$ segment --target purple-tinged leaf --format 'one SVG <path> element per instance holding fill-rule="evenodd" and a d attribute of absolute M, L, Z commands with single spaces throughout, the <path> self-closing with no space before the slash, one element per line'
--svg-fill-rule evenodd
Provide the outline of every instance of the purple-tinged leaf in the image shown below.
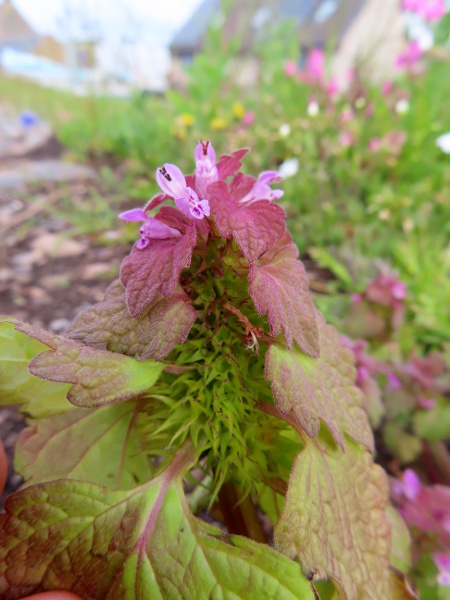
<path fill-rule="evenodd" d="M 16 445 L 15 468 L 26 480 L 27 485 L 63 478 L 90 482 L 106 486 L 112 489 L 130 489 L 141 483 L 145 483 L 151 478 L 152 470 L 148 457 L 142 452 L 137 429 L 137 418 L 140 404 L 131 402 L 119 405 L 90 410 L 76 409 L 65 414 L 37 420 L 20 434 Z"/>
<path fill-rule="evenodd" d="M 196 318 L 196 313 L 187 295 L 181 287 L 177 288 L 169 298 L 157 297 L 136 319 L 130 316 L 127 307 L 125 289 L 119 281 L 115 281 L 107 290 L 103 301 L 80 314 L 66 331 L 67 337 L 91 345 L 105 343 L 109 351 L 121 353 L 141 359 L 153 358 L 160 361 L 171 352 L 176 345 L 184 343 Z"/>
<path fill-rule="evenodd" d="M 294 342 L 306 353 L 313 357 L 318 357 L 320 353 L 319 334 L 315 307 L 309 292 L 309 283 L 305 273 L 303 265 L 298 259 L 298 249 L 292 242 L 290 234 L 286 231 L 284 235 L 273 248 L 250 267 L 249 278 L 249 292 L 257 310 L 260 315 L 268 314 L 268 320 L 272 335 L 275 337 L 282 331 L 288 347 L 292 348 Z"/>
<path fill-rule="evenodd" d="M 182 270 L 189 267 L 192 255 L 197 239 L 195 225 L 192 221 L 181 238 L 161 240 L 151 240 L 148 246 L 143 249 L 134 248 L 131 253 L 123 262 L 120 279 L 127 291 L 127 304 L 132 317 L 136 317 L 160 294 L 165 297 L 171 296 L 178 284 L 180 275 Z"/>
<path fill-rule="evenodd" d="M 144 212 L 148 212 L 154 209 L 163 203 L 168 200 L 172 200 L 172 197 L 167 195 L 163 193 L 159 193 L 150 199 L 144 208 Z"/>
<path fill-rule="evenodd" d="M 5 514 L 0 516 L 0 591 L 2 600 L 17 600 L 27 594 L 56 589 L 70 590 L 85 600 L 169 599 L 204 600 L 210 598 L 231 598 L 238 600 L 269 598 L 276 600 L 314 600 L 312 590 L 299 565 L 269 547 L 239 536 L 226 536 L 218 529 L 194 517 L 189 511 L 182 487 L 182 475 L 192 464 L 181 450 L 164 472 L 147 484 L 129 491 L 110 491 L 93 484 L 70 481 L 57 481 L 27 488 L 9 497 L 5 505 Z"/>
<path fill-rule="evenodd" d="M 385 512 L 388 502 L 388 487 L 385 473 L 379 466 L 372 463 L 371 454 L 348 439 L 345 453 L 335 444 L 308 442 L 294 463 L 283 512 L 275 528 L 275 547 L 291 558 L 298 557 L 305 573 L 314 574 L 314 579 L 330 578 L 344 590 L 338 596 L 347 600 L 382 600 L 391 598 L 389 561 L 391 548 L 390 526 Z"/>
<path fill-rule="evenodd" d="M 221 236 L 225 238 L 234 238 L 245 257 L 250 263 L 255 261 L 264 253 L 270 250 L 283 235 L 285 231 L 285 213 L 281 207 L 267 200 L 263 200 L 247 205 L 239 205 L 237 199 L 231 195 L 230 190 L 222 180 L 208 186 L 208 192 L 212 215 L 215 217 L 215 223 Z M 250 178 L 243 176 L 234 188 L 240 192 L 248 187 Z"/>
<path fill-rule="evenodd" d="M 217 169 L 218 171 L 219 179 L 226 180 L 230 176 L 234 176 L 239 169 L 241 168 L 242 164 L 242 160 L 248 153 L 250 149 L 244 148 L 236 151 L 230 154 L 226 154 L 221 156 L 216 164 Z"/>
<path fill-rule="evenodd" d="M 27 335 L 43 343 L 52 349 L 35 357 L 31 362 L 29 368 L 33 375 L 50 381 L 73 384 L 67 395 L 67 399 L 74 405 L 85 408 L 90 408 L 127 401 L 144 393 L 156 382 L 164 367 L 161 363 L 150 361 L 140 362 L 121 354 L 95 349 L 21 322 L 16 328 Z"/>
<path fill-rule="evenodd" d="M 299 424 L 308 436 L 315 437 L 319 432 L 321 421 L 327 426 L 336 442 L 344 449 L 345 445 L 344 433 L 366 447 L 373 450 L 373 438 L 366 414 L 362 407 L 363 395 L 355 384 L 356 372 L 352 352 L 340 345 L 339 337 L 334 328 L 326 324 L 321 316 L 318 318 L 321 353 L 320 358 L 312 358 L 298 349 L 289 350 L 277 344 L 271 345 L 267 351 L 265 368 L 266 378 L 271 384 L 272 390 L 277 408 L 283 413 L 292 413 Z"/>

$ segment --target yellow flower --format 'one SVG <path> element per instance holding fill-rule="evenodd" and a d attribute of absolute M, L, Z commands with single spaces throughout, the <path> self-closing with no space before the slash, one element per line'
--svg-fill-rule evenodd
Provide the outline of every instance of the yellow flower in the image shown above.
<path fill-rule="evenodd" d="M 239 102 L 238 102 L 233 105 L 233 113 L 236 118 L 240 120 L 242 119 L 245 113 L 245 109 L 243 105 Z"/>
<path fill-rule="evenodd" d="M 222 130 L 226 128 L 227 124 L 226 120 L 220 117 L 215 117 L 217 118 L 212 119 L 210 123 L 210 126 L 212 130 Z"/>
<path fill-rule="evenodd" d="M 192 114 L 188 113 L 183 113 L 177 118 L 177 122 L 178 121 L 187 127 L 189 127 L 193 126 L 195 122 L 195 118 Z"/>

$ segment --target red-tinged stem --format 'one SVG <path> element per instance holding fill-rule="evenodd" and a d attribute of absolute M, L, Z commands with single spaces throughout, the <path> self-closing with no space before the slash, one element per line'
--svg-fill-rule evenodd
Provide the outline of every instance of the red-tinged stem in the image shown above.
<path fill-rule="evenodd" d="M 263 412 L 284 421 L 293 427 L 302 438 L 303 439 L 304 432 L 299 424 L 292 415 L 291 413 L 285 414 L 278 410 L 276 406 L 267 402 L 258 402 L 256 406 Z"/>
<path fill-rule="evenodd" d="M 154 484 L 158 479 L 160 482 L 160 488 L 147 519 L 145 526 L 135 545 L 135 548 L 139 554 L 145 553 L 149 539 L 153 531 L 167 492 L 173 481 L 178 477 L 183 475 L 192 464 L 195 456 L 195 451 L 193 446 L 189 440 L 180 449 L 176 454 L 171 462 L 161 474 L 153 480 Z"/>
<path fill-rule="evenodd" d="M 429 448 L 432 455 L 435 463 L 441 475 L 441 481 L 446 485 L 450 485 L 450 456 L 445 444 L 439 440 L 435 442 L 428 442 Z"/>
<path fill-rule="evenodd" d="M 426 441 L 424 441 L 423 446 L 423 456 L 427 471 L 432 483 L 437 484 L 442 484 L 442 479 L 440 475 L 439 470 L 437 469 L 433 459 L 433 456 L 431 452 L 429 443 Z"/>
<path fill-rule="evenodd" d="M 236 485 L 230 482 L 226 482 L 222 486 L 219 492 L 219 506 L 226 526 L 230 534 L 241 535 L 258 542 L 266 544 L 268 543 L 257 514 L 255 506 L 250 495 L 248 495 L 242 500 L 242 493 Z"/>

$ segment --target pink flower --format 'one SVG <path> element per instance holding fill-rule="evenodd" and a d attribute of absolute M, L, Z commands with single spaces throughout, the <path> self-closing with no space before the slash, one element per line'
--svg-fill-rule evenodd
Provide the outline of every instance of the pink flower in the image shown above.
<path fill-rule="evenodd" d="M 189 218 L 202 219 L 210 214 L 209 202 L 205 199 L 199 200 L 197 193 L 191 188 L 186 185 L 185 178 L 180 169 L 176 166 L 172 164 L 164 164 L 164 166 L 156 170 L 156 179 L 159 186 L 166 195 L 174 199 L 176 206 Z"/>
<path fill-rule="evenodd" d="M 437 545 L 444 548 L 450 548 L 450 528 L 446 528 L 450 520 L 450 487 L 440 485 L 426 486 L 422 484 L 415 473 L 409 469 L 404 472 L 403 481 L 395 481 L 391 488 L 392 496 L 399 508 L 399 512 L 410 527 L 415 527 L 423 531 L 433 533 L 436 537 Z"/>
<path fill-rule="evenodd" d="M 255 113 L 252 111 L 246 111 L 242 120 L 243 125 L 247 126 L 251 126 L 254 123 L 255 119 Z"/>
<path fill-rule="evenodd" d="M 438 20 L 444 16 L 446 12 L 445 0 L 403 0 L 403 5 L 402 3 L 403 10 L 408 10 L 417 14 L 429 21 L 434 21 Z"/>
<path fill-rule="evenodd" d="M 415 472 L 408 468 L 403 475 L 403 481 L 398 481 L 393 484 L 393 489 L 396 495 L 401 498 L 404 498 L 410 501 L 414 501 L 418 498 L 421 488 L 421 484 L 419 479 Z"/>
<path fill-rule="evenodd" d="M 344 147 L 349 147 L 353 145 L 354 143 L 354 138 L 352 134 L 348 132 L 345 132 L 340 135 L 339 140 L 341 146 Z"/>
<path fill-rule="evenodd" d="M 395 390 L 400 389 L 402 388 L 402 384 L 400 380 L 392 373 L 388 373 L 387 375 L 388 385 L 389 390 Z"/>
<path fill-rule="evenodd" d="M 216 165 L 216 157 L 214 149 L 212 145 L 209 141 L 200 141 L 196 147 L 194 157 L 195 155 L 196 169 L 195 168 L 196 183 L 200 192 L 205 196 L 208 185 L 218 180 L 218 171 Z"/>
<path fill-rule="evenodd" d="M 435 400 L 426 397 L 420 394 L 417 398 L 420 409 L 421 408 L 425 410 L 432 410 L 435 406 Z"/>
<path fill-rule="evenodd" d="M 366 290 L 365 294 L 368 300 L 381 305 L 390 306 L 394 308 L 398 305 L 398 301 L 402 301 L 407 297 L 406 284 L 399 280 L 395 274 L 390 275 L 386 274 L 382 274 L 376 279 L 370 282 Z"/>
<path fill-rule="evenodd" d="M 133 209 L 120 214 L 118 218 L 131 222 L 136 222 L 143 221 L 143 224 L 140 230 L 141 239 L 137 242 L 137 248 L 142 249 L 146 248 L 149 244 L 151 239 L 167 239 L 181 237 L 181 233 L 176 229 L 170 227 L 157 219 L 147 215 L 144 210 L 138 209 Z"/>
<path fill-rule="evenodd" d="M 319 47 L 310 51 L 308 58 L 306 67 L 308 74 L 313 81 L 320 82 L 324 79 L 325 65 L 325 57 L 324 52 Z"/>
<path fill-rule="evenodd" d="M 406 69 L 410 69 L 415 66 L 420 59 L 422 55 L 422 51 L 420 47 L 418 42 L 414 40 L 410 42 L 407 48 L 404 52 L 399 54 L 396 59 L 396 64 L 397 68 L 401 70 Z"/>
<path fill-rule="evenodd" d="M 434 561 L 439 571 L 437 580 L 440 586 L 450 586 L 450 554 L 436 553 L 434 556 Z"/>
<path fill-rule="evenodd" d="M 337 79 L 333 77 L 328 83 L 326 89 L 326 91 L 329 97 L 332 98 L 336 97 L 339 93 L 339 85 Z"/>
<path fill-rule="evenodd" d="M 295 62 L 296 61 L 286 61 L 284 67 L 284 72 L 287 77 L 292 77 L 296 74 L 297 70 L 297 66 Z"/>
<path fill-rule="evenodd" d="M 364 352 L 368 348 L 368 343 L 364 340 L 354 340 L 344 335 L 340 336 L 341 345 L 353 352 L 357 369 L 357 377 L 356 382 L 358 386 L 370 377 L 374 377 L 385 372 L 386 368 L 385 364 L 373 358 Z"/>
<path fill-rule="evenodd" d="M 382 83 L 381 89 L 384 96 L 386 97 L 390 95 L 393 89 L 393 82 L 388 80 Z"/>
<path fill-rule="evenodd" d="M 370 151 L 374 152 L 378 152 L 382 149 L 383 145 L 383 141 L 379 138 L 371 138 L 373 139 L 369 140 L 368 147 Z"/>
<path fill-rule="evenodd" d="M 251 204 L 259 200 L 267 200 L 271 201 L 280 199 L 284 195 L 284 191 L 277 189 L 273 191 L 270 187 L 271 184 L 281 181 L 282 179 L 278 172 L 274 171 L 266 171 L 261 173 L 253 187 L 243 198 L 239 200 L 239 204 Z"/>
<path fill-rule="evenodd" d="M 353 119 L 355 115 L 354 116 L 354 112 L 352 108 L 347 108 L 341 113 L 340 120 L 341 123 L 345 123 Z"/>

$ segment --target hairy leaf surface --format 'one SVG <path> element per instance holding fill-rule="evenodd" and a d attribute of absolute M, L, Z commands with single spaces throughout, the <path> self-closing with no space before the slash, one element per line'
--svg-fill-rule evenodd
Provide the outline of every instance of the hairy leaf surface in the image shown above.
<path fill-rule="evenodd" d="M 57 384 L 43 381 L 29 373 L 28 365 L 34 357 L 48 349 L 44 344 L 16 330 L 14 322 L 0 322 L 0 406 L 22 404 L 21 412 L 36 418 L 41 418 L 74 410 L 74 406 L 67 400 L 67 394 L 70 386 L 63 384 Z"/>
<path fill-rule="evenodd" d="M 344 449 L 345 445 L 344 433 L 370 449 L 373 449 L 373 437 L 367 417 L 362 407 L 362 392 L 355 386 L 356 374 L 352 352 L 341 346 L 338 335 L 332 326 L 326 324 L 322 316 L 318 315 L 318 319 L 321 354 L 320 358 L 312 358 L 296 348 L 290 350 L 277 344 L 272 344 L 267 351 L 265 369 L 266 379 L 270 382 L 277 407 L 282 413 L 292 413 L 302 428 L 308 436 L 314 437 L 318 434 L 321 420 L 327 426 L 336 442 Z"/>
<path fill-rule="evenodd" d="M 345 453 L 331 442 L 320 445 L 310 441 L 296 459 L 291 476 L 283 513 L 275 529 L 275 546 L 291 558 L 298 556 L 305 573 L 312 573 L 316 579 L 331 577 L 345 592 L 339 596 L 348 600 L 378 600 L 390 598 L 389 569 L 389 560 L 391 548 L 389 524 L 385 512 L 388 499 L 388 487 L 385 473 L 379 466 L 372 463 L 371 454 L 347 439 L 347 449 Z"/>
<path fill-rule="evenodd" d="M 316 357 L 320 354 L 319 334 L 315 308 L 309 292 L 309 283 L 305 273 L 303 265 L 298 259 L 298 249 L 292 242 L 290 234 L 286 231 L 283 237 L 279 240 L 274 248 L 262 256 L 251 266 L 249 276 L 249 292 L 257 310 L 260 315 L 268 315 L 268 320 L 272 335 L 276 337 L 282 330 L 288 347 L 292 348 L 294 342 L 308 355 Z"/>
<path fill-rule="evenodd" d="M 232 600 L 313 600 L 310 584 L 303 576 L 300 566 L 268 547 L 238 536 L 227 536 L 221 531 L 195 518 L 190 512 L 182 490 L 181 475 L 187 465 L 177 465 L 177 457 L 162 474 L 146 485 L 127 492 L 113 492 L 89 483 L 59 481 L 30 487 L 8 498 L 5 507 L 6 513 L 0 517 L 0 594 L 3 600 L 16 600 L 27 594 L 44 590 L 57 589 L 70 590 L 86 600 L 123 600 L 133 598 L 144 600 L 203 600 L 225 598 Z"/>
<path fill-rule="evenodd" d="M 237 176 L 238 181 L 233 180 L 230 194 L 230 189 L 222 180 L 208 186 L 209 199 L 212 213 L 215 217 L 215 222 L 220 235 L 225 238 L 234 238 L 245 257 L 249 262 L 253 262 L 262 254 L 270 250 L 285 231 L 285 213 L 281 207 L 266 200 L 260 200 L 253 203 L 240 205 L 237 201 L 250 190 L 254 182 L 253 178 L 241 174 Z"/>
<path fill-rule="evenodd" d="M 179 282 L 181 271 L 190 266 L 193 249 L 196 245 L 197 235 L 194 222 L 191 222 L 187 227 L 182 237 L 178 238 L 158 240 L 151 240 L 149 245 L 144 249 L 133 248 L 131 254 L 123 261 L 120 278 L 127 291 L 127 304 L 132 317 L 136 317 L 160 294 L 165 297 L 171 296 Z M 179 228 L 183 226 L 182 216 L 180 212 Z M 167 223 L 167 218 L 163 221 Z"/>
<path fill-rule="evenodd" d="M 244 148 L 233 152 L 234 153 L 222 155 L 219 159 L 217 163 L 217 167 L 219 179 L 225 180 L 230 176 L 234 175 L 240 169 L 242 165 L 242 160 L 250 150 L 246 148 Z"/>
<path fill-rule="evenodd" d="M 16 329 L 40 341 L 51 349 L 35 357 L 31 362 L 29 368 L 31 373 L 40 378 L 56 382 L 73 384 L 68 391 L 67 398 L 71 403 L 84 408 L 91 408 L 125 401 L 138 396 L 150 388 L 155 383 L 163 369 L 163 365 L 153 361 L 140 362 L 123 355 L 89 347 L 25 323 L 20 323 Z"/>
<path fill-rule="evenodd" d="M 139 441 L 136 421 L 139 408 L 138 403 L 128 403 L 93 410 L 76 409 L 68 413 L 39 420 L 23 431 L 19 436 L 16 447 L 15 464 L 16 470 L 26 479 L 27 485 L 62 478 L 92 482 L 114 489 L 130 489 L 149 480 L 152 472 L 149 460 L 143 453 Z"/>
<path fill-rule="evenodd" d="M 171 352 L 176 345 L 184 343 L 196 318 L 196 314 L 188 296 L 181 287 L 176 289 L 174 293 L 168 298 L 158 297 L 141 313 L 135 319 L 130 316 L 127 308 L 125 288 L 119 281 L 115 281 L 107 290 L 103 301 L 79 315 L 68 329 L 66 335 L 71 338 L 89 344 L 106 343 L 107 349 L 113 352 L 117 352 L 143 359 L 153 358 L 160 361 Z"/>

